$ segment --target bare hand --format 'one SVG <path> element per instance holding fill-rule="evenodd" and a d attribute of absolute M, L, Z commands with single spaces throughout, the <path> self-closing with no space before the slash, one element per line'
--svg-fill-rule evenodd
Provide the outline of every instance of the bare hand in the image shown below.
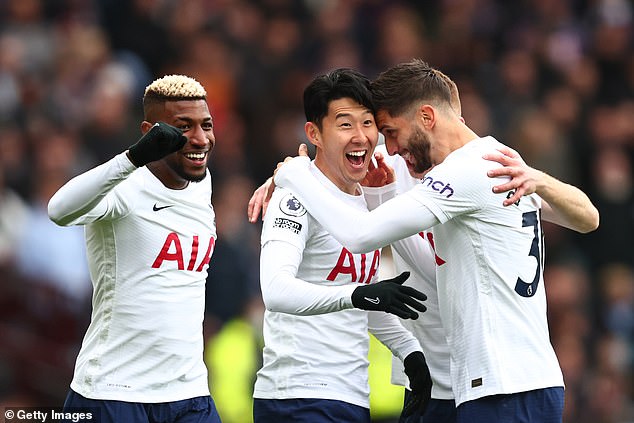
<path fill-rule="evenodd" d="M 527 165 L 521 157 L 518 152 L 508 147 L 503 147 L 497 150 L 501 153 L 490 153 L 483 156 L 484 159 L 494 161 L 501 164 L 504 167 L 488 170 L 487 175 L 492 178 L 503 176 L 508 176 L 512 179 L 504 184 L 498 185 L 493 187 L 493 192 L 498 193 L 515 190 L 513 194 L 502 202 L 504 206 L 508 206 L 518 201 L 522 196 L 531 194 L 536 192 L 542 180 L 543 173 Z"/>
<path fill-rule="evenodd" d="M 260 187 L 255 190 L 248 204 L 248 211 L 247 211 L 249 222 L 254 223 L 256 222 L 260 213 L 263 220 L 267 210 L 270 199 L 275 188 L 275 185 L 272 177 L 269 177 Z"/>
<path fill-rule="evenodd" d="M 361 185 L 369 187 L 381 187 L 389 184 L 395 182 L 395 174 L 393 169 L 385 162 L 383 154 L 377 152 L 373 154 L 377 164 L 376 167 L 373 161 L 370 161 L 367 174 L 361 182 Z"/>
<path fill-rule="evenodd" d="M 261 211 L 261 218 L 264 219 L 271 197 L 275 188 L 274 177 L 269 177 L 260 187 L 255 190 L 250 199 L 248 205 L 247 214 L 249 222 L 254 223 L 256 222 Z M 306 144 L 302 143 L 298 149 L 298 156 L 308 156 L 308 150 Z M 293 158 L 289 156 L 282 162 L 278 163 L 274 172 L 274 175 L 284 162 L 285 163 Z"/>

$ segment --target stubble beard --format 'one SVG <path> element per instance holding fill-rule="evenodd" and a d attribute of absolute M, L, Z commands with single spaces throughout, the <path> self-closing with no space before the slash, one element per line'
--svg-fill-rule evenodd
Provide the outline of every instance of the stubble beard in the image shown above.
<path fill-rule="evenodd" d="M 408 150 L 415 160 L 414 172 L 418 174 L 422 174 L 429 170 L 432 166 L 430 154 L 431 144 L 429 139 L 419 128 L 415 128 L 408 140 Z"/>

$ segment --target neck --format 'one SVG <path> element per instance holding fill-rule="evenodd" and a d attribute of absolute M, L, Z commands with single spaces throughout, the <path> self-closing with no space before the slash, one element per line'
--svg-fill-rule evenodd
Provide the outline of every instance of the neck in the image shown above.
<path fill-rule="evenodd" d="M 177 190 L 183 189 L 188 186 L 189 182 L 178 175 L 162 160 L 157 161 L 153 162 L 147 164 L 148 170 L 161 181 L 166 188 Z"/>
<path fill-rule="evenodd" d="M 324 164 L 322 160 L 320 160 L 319 156 L 316 156 L 315 161 L 316 166 L 334 185 L 338 187 L 341 191 L 350 195 L 358 195 L 357 186 L 357 182 L 346 182 L 341 180 L 335 176 L 334 172 L 331 172 L 329 167 Z"/>

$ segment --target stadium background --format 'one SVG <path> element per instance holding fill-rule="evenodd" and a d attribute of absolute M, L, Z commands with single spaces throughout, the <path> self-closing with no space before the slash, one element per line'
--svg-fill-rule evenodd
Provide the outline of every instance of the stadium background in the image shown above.
<path fill-rule="evenodd" d="M 481 135 L 492 134 L 520 151 L 527 162 L 585 190 L 602 213 L 598 231 L 583 236 L 552 226 L 546 226 L 547 254 L 545 272 L 552 340 L 563 368 L 567 386 L 565 423 L 621 423 L 634 421 L 634 196 L 633 192 L 634 104 L 633 6 L 629 0 L 446 0 L 424 1 L 337 0 L 0 0 L 0 405 L 44 406 L 61 404 L 69 385 L 74 360 L 89 317 L 90 284 L 84 259 L 82 228 L 57 228 L 47 219 L 45 206 L 52 193 L 70 177 L 112 157 L 138 139 L 142 90 L 154 77 L 179 72 L 196 77 L 207 88 L 218 140 L 211 161 L 219 238 L 209 274 L 205 331 L 213 394 L 226 423 L 249 421 L 252 380 L 258 364 L 262 307 L 258 283 L 259 227 L 246 221 L 246 204 L 253 190 L 269 176 L 278 160 L 293 154 L 303 137 L 302 88 L 316 73 L 340 66 L 354 67 L 372 77 L 390 65 L 419 56 L 447 73 L 459 85 L 466 122 Z M 389 359 L 381 348 L 373 349 L 373 416 L 387 422 L 398 413 L 401 391 L 387 383 Z"/>

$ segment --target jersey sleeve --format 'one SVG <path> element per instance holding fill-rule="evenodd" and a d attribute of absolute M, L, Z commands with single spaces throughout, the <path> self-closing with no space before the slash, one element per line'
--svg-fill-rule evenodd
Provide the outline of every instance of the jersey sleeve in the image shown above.
<path fill-rule="evenodd" d="M 277 172 L 275 178 L 276 185 L 291 189 L 311 215 L 333 236 L 344 246 L 354 253 L 365 253 L 387 245 L 397 240 L 417 233 L 438 223 L 436 216 L 423 204 L 412 196 L 409 191 L 390 200 L 370 212 L 359 211 L 339 200 L 322 185 L 311 173 L 308 168 L 309 162 L 306 157 L 296 157 L 283 165 Z"/>
<path fill-rule="evenodd" d="M 352 308 L 351 294 L 357 285 L 328 286 L 313 284 L 296 277 L 302 259 L 307 240 L 310 235 L 309 221 L 306 211 L 293 194 L 284 189 L 276 188 L 265 217 L 261 240 L 262 244 L 260 260 L 260 277 L 263 300 L 267 310 L 299 315 L 310 315 L 327 313 Z"/>
<path fill-rule="evenodd" d="M 376 311 L 368 311 L 368 330 L 396 356 L 402 360 L 414 351 L 422 351 L 420 344 L 413 334 L 402 326 L 398 317 L 392 314 Z"/>
<path fill-rule="evenodd" d="M 431 210 L 442 224 L 462 214 L 467 214 L 484 208 L 490 198 L 491 180 L 486 174 L 486 167 L 474 166 L 474 160 L 454 160 L 445 161 L 432 169 L 413 189 L 414 198 Z"/>
<path fill-rule="evenodd" d="M 274 191 L 272 196 L 264 219 L 261 238 L 261 243 L 263 246 L 269 241 L 275 240 L 280 241 L 284 241 L 294 246 L 302 252 L 305 248 L 307 240 L 310 236 L 309 220 L 307 211 L 295 196 L 288 190 L 277 187 Z"/>
<path fill-rule="evenodd" d="M 362 188 L 364 197 L 366 201 L 369 210 L 373 210 L 383 203 L 395 197 L 397 192 L 397 187 L 396 183 L 392 183 L 381 187 L 371 187 L 363 186 Z"/>
<path fill-rule="evenodd" d="M 115 187 L 137 169 L 132 163 L 124 151 L 107 162 L 73 178 L 63 186 L 53 195 L 48 204 L 48 213 L 51 220 L 62 226 L 79 225 L 98 220 L 109 214 L 110 217 L 115 217 L 126 213 L 125 207 L 110 207 L 105 199 L 108 194 L 112 192 Z"/>

